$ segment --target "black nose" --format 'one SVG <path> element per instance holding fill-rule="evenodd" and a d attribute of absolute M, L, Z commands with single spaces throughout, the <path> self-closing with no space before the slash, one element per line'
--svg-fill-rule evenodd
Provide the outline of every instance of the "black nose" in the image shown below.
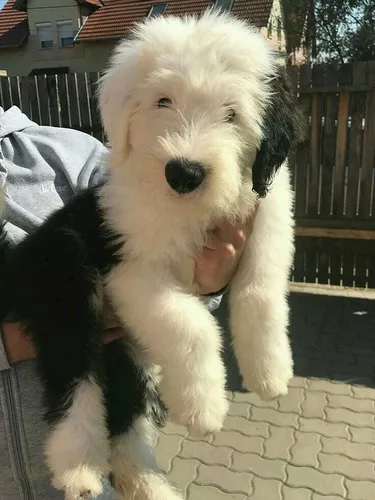
<path fill-rule="evenodd" d="M 182 158 L 171 160 L 166 164 L 165 171 L 166 180 L 172 189 L 181 194 L 184 193 L 189 193 L 193 191 L 202 184 L 205 177 L 205 171 L 202 165 L 198 162 L 186 160 L 187 159 Z"/>

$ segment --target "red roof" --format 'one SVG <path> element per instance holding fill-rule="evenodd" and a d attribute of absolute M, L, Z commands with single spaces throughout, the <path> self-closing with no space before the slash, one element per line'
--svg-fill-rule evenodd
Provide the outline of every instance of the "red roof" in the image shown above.
<path fill-rule="evenodd" d="M 77 41 L 99 40 L 106 39 L 114 39 L 123 37 L 135 23 L 140 21 L 147 16 L 152 5 L 158 3 L 163 3 L 159 0 L 104 0 L 104 6 L 89 16 L 76 37 Z M 234 0 L 232 9 L 232 13 L 241 18 L 246 19 L 254 25 L 260 28 L 267 26 L 273 3 L 273 0 Z M 214 3 L 212 0 L 168 0 L 165 15 L 172 14 L 178 15 L 187 14 L 200 14 Z"/>
<path fill-rule="evenodd" d="M 4 7 L 0 11 L 0 49 L 20 47 L 27 37 L 29 33 L 29 30 L 27 17 L 27 13 L 18 11 L 12 8 L 17 0 L 8 0 Z"/>
<path fill-rule="evenodd" d="M 27 6 L 27 0 L 8 0 L 4 7 L 0 11 L 0 49 L 11 48 L 18 48 L 25 42 L 29 33 Z M 84 3 L 93 7 L 100 8 L 104 3 L 100 0 L 81 0 L 81 3 Z"/>

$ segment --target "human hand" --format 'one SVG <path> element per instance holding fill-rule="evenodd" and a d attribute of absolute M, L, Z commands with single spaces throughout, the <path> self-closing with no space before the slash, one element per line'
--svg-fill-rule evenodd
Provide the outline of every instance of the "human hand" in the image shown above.
<path fill-rule="evenodd" d="M 37 353 L 30 337 L 24 334 L 21 323 L 11 322 L 4 322 L 1 326 L 1 333 L 5 350 L 9 364 L 13 364 L 19 362 L 35 358 Z M 106 344 L 123 337 L 126 333 L 115 316 L 110 308 L 106 308 L 104 323 L 105 327 L 102 334 L 103 342 Z"/>
<path fill-rule="evenodd" d="M 258 204 L 246 223 L 240 226 L 235 226 L 226 221 L 222 222 L 209 234 L 204 248 L 201 254 L 197 255 L 195 270 L 195 281 L 199 288 L 199 292 L 203 295 L 217 292 L 226 287 L 235 274 L 239 261 L 245 247 L 247 240 L 251 234 L 253 229 L 253 224 L 258 208 Z"/>

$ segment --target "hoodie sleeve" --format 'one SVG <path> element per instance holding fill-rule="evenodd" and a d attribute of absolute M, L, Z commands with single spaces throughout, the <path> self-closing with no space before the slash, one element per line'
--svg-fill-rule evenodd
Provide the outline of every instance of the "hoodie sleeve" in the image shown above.
<path fill-rule="evenodd" d="M 0 329 L 0 371 L 6 370 L 10 368 L 10 367 L 5 350 L 3 343 L 1 330 L 1 326 Z"/>

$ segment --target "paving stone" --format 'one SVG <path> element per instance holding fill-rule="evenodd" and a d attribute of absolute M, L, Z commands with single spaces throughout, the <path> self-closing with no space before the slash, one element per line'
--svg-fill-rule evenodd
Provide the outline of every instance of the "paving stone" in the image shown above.
<path fill-rule="evenodd" d="M 290 387 L 287 395 L 279 398 L 278 403 L 279 403 L 278 410 L 283 412 L 292 413 L 300 413 L 300 405 L 304 398 L 304 390 L 300 388 L 294 387 Z"/>
<path fill-rule="evenodd" d="M 306 418 L 316 418 L 323 419 L 325 418 L 324 409 L 326 405 L 326 394 L 321 392 L 309 391 L 305 391 L 305 398 L 301 404 L 301 414 Z"/>
<path fill-rule="evenodd" d="M 298 488 L 292 487 L 292 488 L 284 484 L 282 490 L 283 494 L 281 498 L 284 500 L 311 500 L 312 498 L 312 491 L 308 489 L 302 488 Z M 266 500 L 274 500 L 270 498 Z"/>
<path fill-rule="evenodd" d="M 233 448 L 215 446 L 202 442 L 190 442 L 186 440 L 182 444 L 182 449 L 178 456 L 182 458 L 186 458 L 197 459 L 209 465 L 220 465 L 224 466 L 229 467 L 230 463 L 230 458 L 233 452 Z"/>
<path fill-rule="evenodd" d="M 250 472 L 257 476 L 267 479 L 278 479 L 282 481 L 285 479 L 285 469 L 286 463 L 281 460 L 267 460 L 267 459 L 255 454 L 242 454 L 235 451 L 233 455 L 233 461 L 232 468 L 237 471 Z"/>
<path fill-rule="evenodd" d="M 249 436 L 258 436 L 267 437 L 268 433 L 268 424 L 265 422 L 254 422 L 246 419 L 242 417 L 232 417 L 230 416 L 225 419 L 223 428 L 226 430 L 234 430 Z"/>
<path fill-rule="evenodd" d="M 230 447 L 238 451 L 245 453 L 250 452 L 255 453 L 262 454 L 264 438 L 257 436 L 245 436 L 235 431 L 222 431 L 214 436 L 213 444 L 216 446 Z"/>
<path fill-rule="evenodd" d="M 188 485 L 195 480 L 197 474 L 198 468 L 201 464 L 196 460 L 192 460 L 182 459 L 178 457 L 175 457 L 172 462 L 172 468 L 168 475 L 168 480 L 177 487 L 186 497 L 186 490 Z"/>
<path fill-rule="evenodd" d="M 351 396 L 351 389 L 350 385 L 346 384 L 335 383 L 325 380 L 309 380 L 308 383 L 308 390 L 312 391 L 316 391 L 325 392 L 329 394 L 339 394 Z"/>
<path fill-rule="evenodd" d="M 318 468 L 318 460 L 317 456 L 319 451 L 321 447 L 320 441 L 320 437 L 318 434 L 301 432 L 295 431 L 295 441 L 293 445 L 290 450 L 291 459 L 290 460 L 292 464 L 300 466 L 306 466 Z"/>
<path fill-rule="evenodd" d="M 231 416 L 239 416 L 247 418 L 249 417 L 250 409 L 250 408 L 249 404 L 245 403 L 238 403 L 232 402 L 229 407 L 227 414 Z"/>
<path fill-rule="evenodd" d="M 324 474 L 312 468 L 304 467 L 296 467 L 289 464 L 286 466 L 287 478 L 286 482 L 290 487 L 308 488 L 314 490 L 318 493 L 325 495 L 338 495 L 345 496 L 345 489 L 343 483 L 343 478 L 337 474 Z"/>
<path fill-rule="evenodd" d="M 375 389 L 373 388 L 357 386 L 352 386 L 352 389 L 354 396 L 361 399 L 362 398 L 366 399 L 375 400 Z"/>
<path fill-rule="evenodd" d="M 327 495 L 322 495 L 315 493 L 313 493 L 311 499 L 312 500 L 343 500 L 343 497 L 334 495 L 335 496 L 330 495 L 326 496 Z M 287 500 L 289 500 L 288 498 Z"/>
<path fill-rule="evenodd" d="M 211 486 L 200 486 L 192 483 L 189 487 L 188 493 L 187 500 L 246 500 L 248 497 L 244 495 L 238 494 L 225 493 L 215 487 Z"/>
<path fill-rule="evenodd" d="M 313 419 L 300 417 L 300 430 L 305 432 L 309 432 L 316 433 L 330 437 L 337 437 L 348 438 L 347 425 L 343 423 L 338 423 L 326 422 L 322 420 L 318 419 Z"/>
<path fill-rule="evenodd" d="M 347 479 L 346 484 L 348 491 L 348 497 L 351 500 L 374 500 L 375 496 L 375 482 L 356 481 L 348 480 Z"/>
<path fill-rule="evenodd" d="M 290 448 L 294 442 L 293 429 L 288 427 L 283 428 L 281 427 L 270 426 L 269 432 L 269 436 L 264 442 L 264 457 L 272 459 L 280 459 L 288 461 L 290 457 Z"/>
<path fill-rule="evenodd" d="M 364 461 L 358 462 L 342 455 L 334 455 L 321 453 L 319 456 L 319 463 L 320 461 L 319 471 L 327 473 L 338 473 L 350 478 L 361 480 L 370 480 L 375 479 L 374 462 Z"/>
<path fill-rule="evenodd" d="M 294 376 L 292 379 L 289 383 L 289 387 L 296 387 L 305 388 L 307 385 L 307 379 L 304 377 Z"/>
<path fill-rule="evenodd" d="M 233 392 L 233 402 L 242 403 L 247 403 L 250 405 L 261 407 L 277 409 L 278 405 L 277 399 L 269 400 L 262 400 L 257 394 L 253 393 L 247 393 Z"/>
<path fill-rule="evenodd" d="M 166 426 L 161 432 L 165 434 L 173 434 L 180 435 L 184 437 L 185 437 L 189 434 L 188 433 L 187 429 L 183 426 L 175 424 L 171 422 L 169 422 Z"/>
<path fill-rule="evenodd" d="M 157 446 L 155 452 L 157 462 L 159 467 L 165 472 L 169 472 L 172 466 L 172 461 L 173 457 L 177 455 L 181 448 L 183 437 L 179 435 L 172 434 L 170 435 L 160 434 Z"/>
<path fill-rule="evenodd" d="M 252 474 L 245 472 L 236 472 L 220 466 L 207 466 L 203 464 L 200 464 L 195 483 L 210 486 L 217 486 L 223 491 L 231 493 L 249 494 L 252 488 L 251 486 Z"/>
<path fill-rule="evenodd" d="M 352 427 L 348 430 L 351 436 L 353 441 L 359 443 L 370 443 L 374 445 L 375 445 L 375 431 L 374 429 L 366 428 L 360 428 Z"/>
<path fill-rule="evenodd" d="M 367 413 L 359 413 L 349 410 L 342 408 L 331 408 L 327 407 L 325 411 L 327 420 L 331 422 L 336 422 L 340 423 L 343 422 L 356 427 L 373 427 L 375 423 L 374 419 L 374 415 Z"/>
<path fill-rule="evenodd" d="M 375 461 L 375 446 L 367 443 L 361 443 L 360 445 L 356 442 L 352 442 L 346 439 L 338 438 L 330 438 L 323 436 L 321 438 L 322 447 L 322 451 L 327 454 L 341 454 L 346 456 L 355 460 L 370 461 Z"/>
<path fill-rule="evenodd" d="M 287 413 L 279 412 L 275 410 L 267 408 L 261 408 L 253 407 L 251 413 L 251 420 L 261 422 L 267 422 L 274 425 L 284 427 L 286 426 L 296 428 L 298 424 L 296 419 L 298 418 L 297 414 L 291 413 Z"/>
<path fill-rule="evenodd" d="M 355 412 L 361 413 L 371 413 L 375 414 L 375 400 L 366 399 L 362 398 L 362 399 L 355 397 L 344 396 L 334 395 L 327 395 L 328 405 L 333 408 L 343 408 L 348 409 Z"/>
<path fill-rule="evenodd" d="M 275 480 L 271 480 L 269 479 L 265 480 L 260 478 L 254 477 L 252 483 L 253 491 L 250 497 L 253 500 L 263 500 L 267 499 L 271 500 L 277 500 L 282 498 L 282 492 L 281 490 L 282 486 L 282 482 Z"/>

